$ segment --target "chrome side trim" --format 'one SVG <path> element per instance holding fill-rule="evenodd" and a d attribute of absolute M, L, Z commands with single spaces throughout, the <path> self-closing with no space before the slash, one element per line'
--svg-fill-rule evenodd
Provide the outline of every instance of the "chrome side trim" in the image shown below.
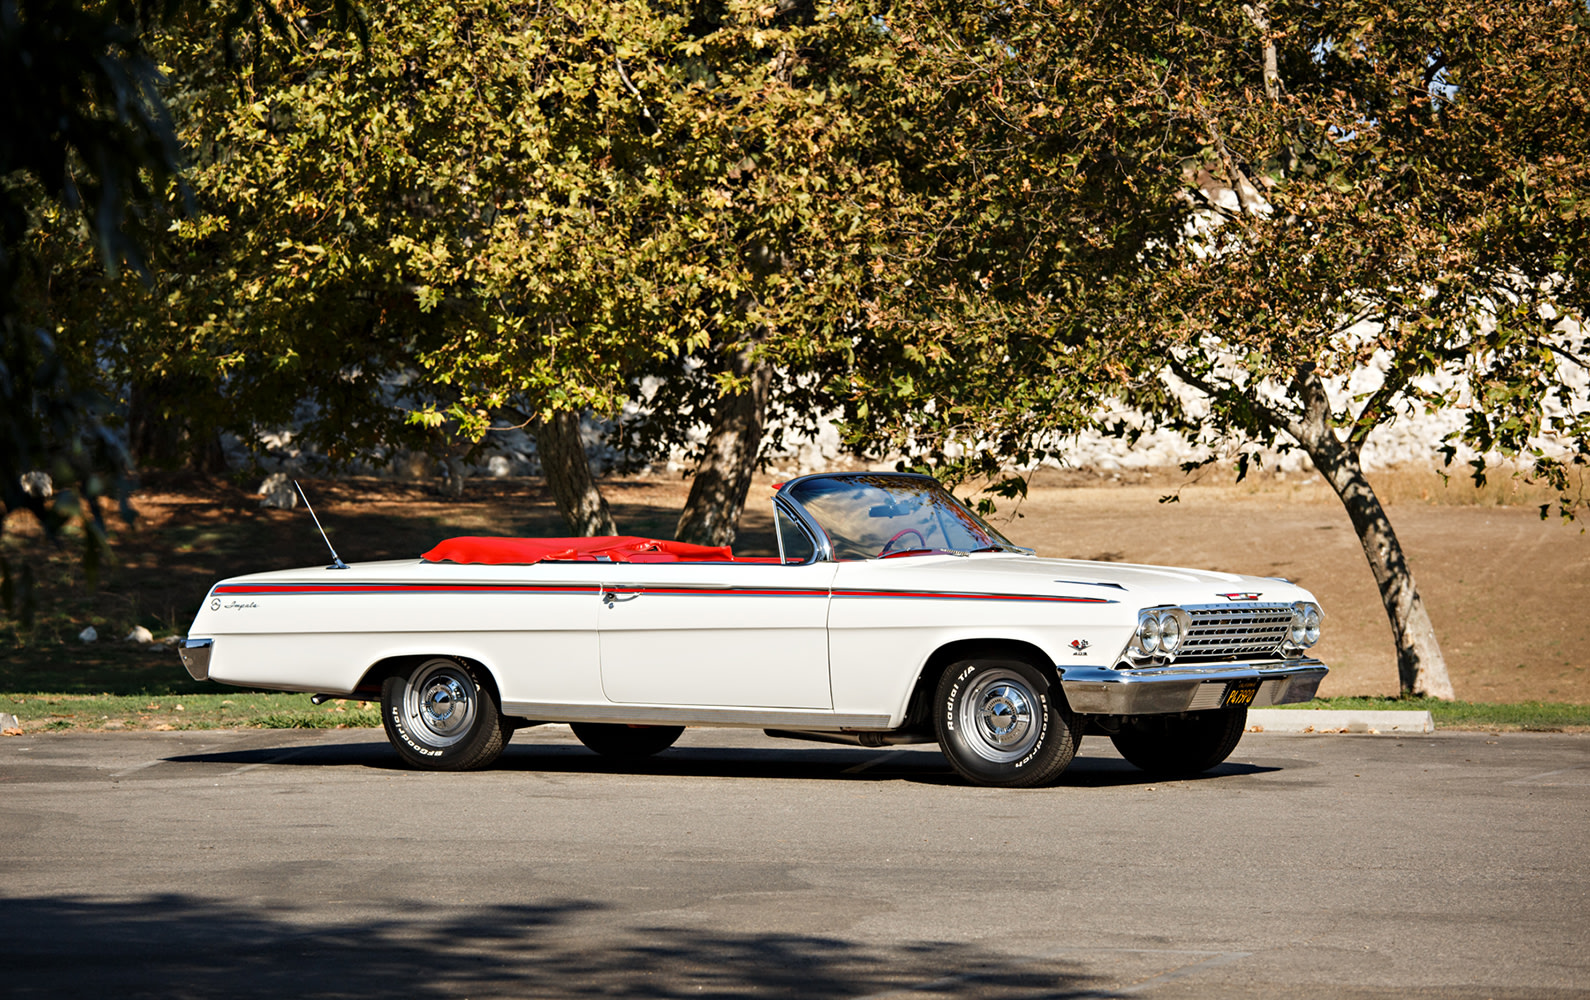
<path fill-rule="evenodd" d="M 177 644 L 178 654 L 189 674 L 197 681 L 208 680 L 209 667 L 213 648 L 213 639 L 182 639 Z"/>
<path fill-rule="evenodd" d="M 545 722 L 589 722 L 761 728 L 795 728 L 804 730 L 889 729 L 891 719 L 886 715 L 839 714 L 812 710 L 626 705 L 616 704 L 503 702 L 502 714 Z"/>
<path fill-rule="evenodd" d="M 1168 666 L 1155 668 L 1120 669 L 1056 666 L 1066 698 L 1073 711 L 1085 714 L 1118 715 L 1165 714 L 1216 707 L 1222 703 L 1225 687 L 1233 681 L 1258 679 L 1261 683 L 1252 708 L 1310 701 L 1329 669 L 1318 659 L 1300 658 L 1274 662 Z"/>

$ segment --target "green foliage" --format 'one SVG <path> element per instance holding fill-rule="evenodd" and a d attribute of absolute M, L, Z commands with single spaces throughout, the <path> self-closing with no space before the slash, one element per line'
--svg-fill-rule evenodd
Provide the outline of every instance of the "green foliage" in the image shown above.
<path fill-rule="evenodd" d="M 430 371 L 481 412 L 510 404 L 530 416 L 583 407 L 611 413 L 649 377 L 651 418 L 624 428 L 624 444 L 656 452 L 679 441 L 721 396 L 745 389 L 728 362 L 745 349 L 791 373 L 777 392 L 785 414 L 813 413 L 828 374 L 847 357 L 880 270 L 900 189 L 892 108 L 905 85 L 868 6 L 836 4 L 814 14 L 736 2 L 708 8 L 588 3 L 531 18 L 505 54 L 482 56 L 476 91 L 497 97 L 492 107 L 463 106 L 483 144 L 503 151 L 482 161 L 468 183 L 492 194 L 493 213 L 476 246 L 438 262 L 425 283 L 467 288 L 489 304 L 491 328 L 481 334 L 462 328 L 421 358 Z"/>
<path fill-rule="evenodd" d="M 990 4 L 940 12 L 900 31 L 900 47 L 920 76 L 901 120 L 916 142 L 904 179 L 914 211 L 890 260 L 893 276 L 869 311 L 869 336 L 858 344 L 847 409 L 849 437 L 859 445 L 907 452 L 919 466 L 949 479 L 990 478 L 1053 455 L 1062 437 L 1095 421 L 1100 377 L 1122 377 L 1110 342 L 1117 319 L 1140 292 L 1134 284 L 1164 256 L 1190 208 L 1178 196 L 1184 184 L 1176 130 L 1185 113 L 1165 86 L 1168 70 L 1194 56 L 1195 40 L 1174 12 L 1157 4 L 1086 4 L 1046 9 Z"/>
<path fill-rule="evenodd" d="M 1120 344 L 1129 371 L 1160 372 L 1168 352 L 1175 377 L 1202 390 L 1209 410 L 1189 413 L 1155 386 L 1131 395 L 1191 434 L 1227 434 L 1262 444 L 1306 443 L 1303 385 L 1314 378 L 1338 385 L 1361 368 L 1380 372 L 1379 385 L 1333 396 L 1323 424 L 1354 460 L 1370 432 L 1403 414 L 1457 406 L 1467 417 L 1443 446 L 1449 463 L 1461 444 L 1480 453 L 1471 471 L 1479 483 L 1493 457 L 1534 459 L 1535 473 L 1563 491 L 1557 510 L 1568 517 L 1585 504 L 1569 468 L 1590 461 L 1590 414 L 1572 396 L 1587 374 L 1585 276 L 1590 244 L 1584 209 L 1590 179 L 1590 13 L 1569 0 L 1525 5 L 1400 3 L 1393 6 L 1269 4 L 1267 35 L 1234 7 L 1216 28 L 1209 60 L 1177 84 L 1196 100 L 1210 147 L 1194 164 L 1207 192 L 1216 183 L 1248 192 L 1241 208 L 1209 206 L 1216 223 L 1189 237 L 1144 295 L 1131 323 L 1147 332 L 1152 354 Z M 1283 89 L 1266 98 L 1255 57 L 1267 41 L 1275 46 Z M 1547 430 L 1571 443 L 1566 459 L 1539 453 L 1532 439 Z"/>
<path fill-rule="evenodd" d="M 1023 8 L 976 9 L 952 24 L 965 34 L 933 48 L 941 68 L 922 165 L 929 180 L 955 178 L 955 192 L 924 201 L 937 215 L 894 282 L 871 310 L 870 336 L 857 346 L 849 429 L 855 442 L 901 449 L 942 474 L 993 477 L 1056 453 L 1069 432 L 1100 425 L 1130 439 L 1146 428 L 1113 418 L 1116 400 L 1201 440 L 1296 447 L 1301 375 L 1338 383 L 1364 366 L 1384 373 L 1381 384 L 1357 396 L 1336 395 L 1325 423 L 1354 457 L 1369 433 L 1403 413 L 1458 406 L 1468 419 L 1446 445 L 1534 461 L 1534 474 L 1565 491 L 1557 508 L 1567 516 L 1581 506 L 1590 416 L 1574 398 L 1590 360 L 1584 333 L 1590 143 L 1590 15 L 1575 1 L 1451 6 L 1416 1 L 1396 4 L 1266 4 L 1167 9 L 1147 2 L 1038 18 Z M 1547 429 L 1571 444 L 1566 458 L 1537 453 L 1532 439 Z M 1190 410 L 1170 388 L 1199 387 L 1204 399 Z M 1278 79 L 1265 78 L 1265 50 L 1273 47 Z"/>
<path fill-rule="evenodd" d="M 1177 22 L 1156 6 L 1095 5 L 1062 12 L 931 2 L 781 8 L 741 2 L 702 6 L 470 2 L 372 8 L 368 46 L 309 15 L 296 48 L 235 68 L 181 23 L 160 38 L 197 213 L 177 219 L 161 244 L 160 279 L 149 293 L 84 281 L 52 303 L 86 368 L 145 391 L 147 422 L 245 430 L 311 414 L 306 437 L 336 457 L 403 440 L 476 439 L 500 412 L 515 422 L 567 409 L 616 413 L 624 400 L 649 392 L 650 416 L 621 427 L 621 443 L 652 454 L 680 441 L 722 395 L 743 389 L 729 362 L 746 350 L 785 373 L 775 382 L 774 423 L 795 427 L 838 405 L 858 446 L 907 448 L 965 474 L 1044 454 L 1034 439 L 1090 419 L 1072 372 L 1097 352 L 1085 335 L 1119 308 L 1131 278 L 1178 229 L 1181 161 L 1163 133 L 1178 111 L 1163 89 L 1167 51 L 1187 45 Z M 986 450 L 964 455 L 958 442 L 992 427 Z M 75 233 L 57 228 L 52 246 L 67 261 Z"/>
<path fill-rule="evenodd" d="M 911 89 L 868 6 L 783 11 L 740 2 L 716 6 L 466 2 L 372 8 L 367 46 L 305 10 L 297 46 L 234 67 L 189 24 L 174 22 L 155 44 L 175 83 L 168 96 L 192 165 L 187 180 L 197 212 L 175 214 L 184 192 L 172 188 L 154 287 L 107 286 L 83 265 L 79 235 L 64 216 L 43 227 L 39 244 L 71 279 L 39 295 L 39 309 L 66 330 L 82 369 L 131 388 L 142 421 L 244 431 L 310 416 L 305 437 L 338 459 L 375 446 L 479 437 L 499 411 L 519 419 L 587 408 L 613 414 L 647 376 L 659 376 L 658 423 L 628 430 L 643 447 L 679 439 L 720 394 L 743 388 L 725 362 L 747 348 L 793 372 L 783 411 L 810 415 L 826 375 L 849 358 L 871 285 L 886 274 L 887 242 L 901 185 L 895 108 Z M 236 37 L 245 52 L 259 40 L 246 30 Z"/>
<path fill-rule="evenodd" d="M 573 409 L 612 413 L 648 393 L 651 415 L 620 427 L 622 443 L 652 454 L 681 441 L 721 395 L 743 389 L 735 357 L 776 365 L 775 422 L 797 425 L 836 405 L 857 448 L 901 451 L 947 478 L 998 477 L 1057 453 L 1066 435 L 1101 422 L 1127 437 L 1143 431 L 1110 416 L 1118 398 L 1190 433 L 1288 445 L 1299 373 L 1332 380 L 1368 364 L 1386 373 L 1379 389 L 1337 402 L 1328 422 L 1351 449 L 1396 414 L 1438 405 L 1467 407 L 1460 439 L 1480 451 L 1532 457 L 1546 482 L 1572 488 L 1590 415 L 1573 411 L 1564 388 L 1587 352 L 1558 321 L 1585 314 L 1586 11 L 1571 0 L 1533 2 L 1526 17 L 1492 2 L 1456 9 L 1426 3 L 1185 7 L 1153 2 L 1034 6 L 988 3 L 632 4 L 463 1 L 370 7 L 365 37 L 344 30 L 346 9 L 283 4 L 264 19 L 233 18 L 225 47 L 198 11 L 178 5 L 149 44 L 171 81 L 164 93 L 190 166 L 185 190 L 154 169 L 141 182 L 165 204 L 146 214 L 154 285 L 104 279 L 80 219 L 46 199 L 35 218 L 27 309 L 53 331 L 72 375 L 126 395 L 136 449 L 144 427 L 180 429 L 194 440 L 308 419 L 305 437 L 335 458 L 407 444 L 464 451 L 502 415 L 515 423 Z M 1163 377 L 1167 367 L 1206 390 L 1208 410 L 1186 411 Z M 1581 445 L 1567 458 L 1531 454 L 1532 436 L 1547 427 Z M 1236 211 L 1208 200 L 1223 185 L 1244 195 Z"/>
<path fill-rule="evenodd" d="M 127 232 L 131 204 L 177 170 L 176 145 L 156 89 L 158 75 L 134 28 L 101 6 L 84 7 L 73 0 L 6 0 L 0 7 L 0 169 L 0 481 L 0 515 L 24 509 L 36 517 L 52 538 L 71 524 L 79 534 L 90 580 L 105 552 L 102 500 L 120 494 L 126 456 L 103 422 L 104 406 L 72 376 L 67 360 L 47 328 L 31 321 L 20 301 L 19 285 L 48 279 L 27 243 L 31 211 L 43 205 L 66 206 L 81 220 L 84 237 L 102 267 L 113 272 L 125 262 L 142 268 L 138 244 Z M 34 614 L 31 567 L 0 559 L 0 604 L 27 626 Z"/>
<path fill-rule="evenodd" d="M 95 293 L 129 269 L 148 281 L 150 226 L 161 218 L 151 207 L 165 191 L 178 209 L 188 206 L 187 189 L 176 180 L 183 159 L 161 87 L 164 79 L 146 38 L 152 22 L 193 15 L 205 40 L 215 37 L 204 17 L 208 2 L 83 3 L 78 0 L 0 0 L 0 205 L 0 427 L 0 516 L 23 509 L 36 517 L 52 540 L 68 529 L 81 539 L 83 565 L 90 585 L 107 551 L 102 505 L 107 498 L 124 498 L 128 455 L 109 418 L 110 401 L 94 387 L 125 377 L 126 369 L 110 362 L 128 352 L 114 309 L 105 309 Z M 0 604 L 26 627 L 33 618 L 32 567 L 0 559 Z M 288 22 L 272 4 L 242 0 L 227 12 L 221 32 L 229 56 L 232 32 L 248 23 L 270 23 L 283 30 Z M 348 0 L 334 0 L 334 22 L 349 23 Z"/>

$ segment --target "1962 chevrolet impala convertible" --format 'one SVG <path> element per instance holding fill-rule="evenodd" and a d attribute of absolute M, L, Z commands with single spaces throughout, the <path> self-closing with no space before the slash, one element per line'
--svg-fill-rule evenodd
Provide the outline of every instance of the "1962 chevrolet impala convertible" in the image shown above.
<path fill-rule="evenodd" d="M 779 556 L 735 557 L 730 550 L 639 538 L 453 538 L 416 559 L 260 573 L 215 584 L 180 650 L 193 677 L 259 688 L 380 697 L 388 739 L 408 764 L 428 769 L 476 769 L 494 761 L 515 729 L 538 723 L 566 722 L 593 751 L 631 758 L 667 749 L 687 726 L 755 727 L 774 735 L 875 746 L 936 741 L 957 772 L 976 784 L 1029 787 L 1050 782 L 1067 767 L 1084 733 L 1107 734 L 1127 761 L 1154 773 L 1190 774 L 1214 767 L 1235 750 L 1250 707 L 1309 700 L 1327 671 L 1307 650 L 1319 640 L 1321 611 L 1309 593 L 1283 580 L 1170 568 L 1040 558 L 1008 541 L 929 477 L 887 472 L 803 476 L 781 485 L 773 500 Z"/>

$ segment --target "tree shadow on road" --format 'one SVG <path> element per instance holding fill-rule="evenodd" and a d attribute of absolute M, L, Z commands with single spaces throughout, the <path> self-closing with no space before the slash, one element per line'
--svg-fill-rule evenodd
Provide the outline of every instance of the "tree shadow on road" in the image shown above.
<path fill-rule="evenodd" d="M 1108 995 L 1075 961 L 1018 959 L 973 945 L 931 942 L 870 946 L 822 935 L 736 932 L 694 928 L 616 926 L 598 904 L 575 900 L 539 905 L 447 906 L 386 902 L 374 916 L 326 924 L 298 910 L 181 894 L 161 894 L 128 899 L 42 897 L 5 900 L 0 909 L 0 934 L 6 942 L 5 985 L 8 997 L 62 996 L 162 997 L 188 996 L 340 998 L 543 997 L 863 997 L 904 989 L 946 998 L 1081 997 Z"/>

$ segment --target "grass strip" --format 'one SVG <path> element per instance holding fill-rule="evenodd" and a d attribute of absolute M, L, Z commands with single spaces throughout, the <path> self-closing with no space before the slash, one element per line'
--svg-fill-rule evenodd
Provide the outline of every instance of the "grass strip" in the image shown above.
<path fill-rule="evenodd" d="M 1512 703 L 1485 703 L 1408 697 L 1330 697 L 1294 705 L 1278 706 L 1288 709 L 1371 710 L 1429 710 L 1437 729 L 1515 731 L 1560 731 L 1590 728 L 1590 705 L 1569 703 L 1531 701 Z"/>
<path fill-rule="evenodd" d="M 380 726 L 379 703 L 349 699 L 335 699 L 317 707 L 310 703 L 308 694 L 237 690 L 224 693 L 101 694 L 53 693 L 0 694 L 0 711 L 15 715 L 24 732 L 59 730 L 189 730 L 223 728 L 336 728 Z"/>
<path fill-rule="evenodd" d="M 173 692 L 129 694 L 34 693 L 0 695 L 0 711 L 15 715 L 24 732 L 59 730 L 183 730 L 225 728 L 332 728 L 375 727 L 381 725 L 379 703 L 354 699 L 334 699 L 319 706 L 311 705 L 307 694 L 229 690 L 224 693 Z M 1438 729 L 1513 731 L 1558 731 L 1590 729 L 1590 705 L 1546 702 L 1486 703 L 1391 697 L 1332 697 L 1281 707 L 1291 709 L 1370 710 L 1429 710 Z"/>

